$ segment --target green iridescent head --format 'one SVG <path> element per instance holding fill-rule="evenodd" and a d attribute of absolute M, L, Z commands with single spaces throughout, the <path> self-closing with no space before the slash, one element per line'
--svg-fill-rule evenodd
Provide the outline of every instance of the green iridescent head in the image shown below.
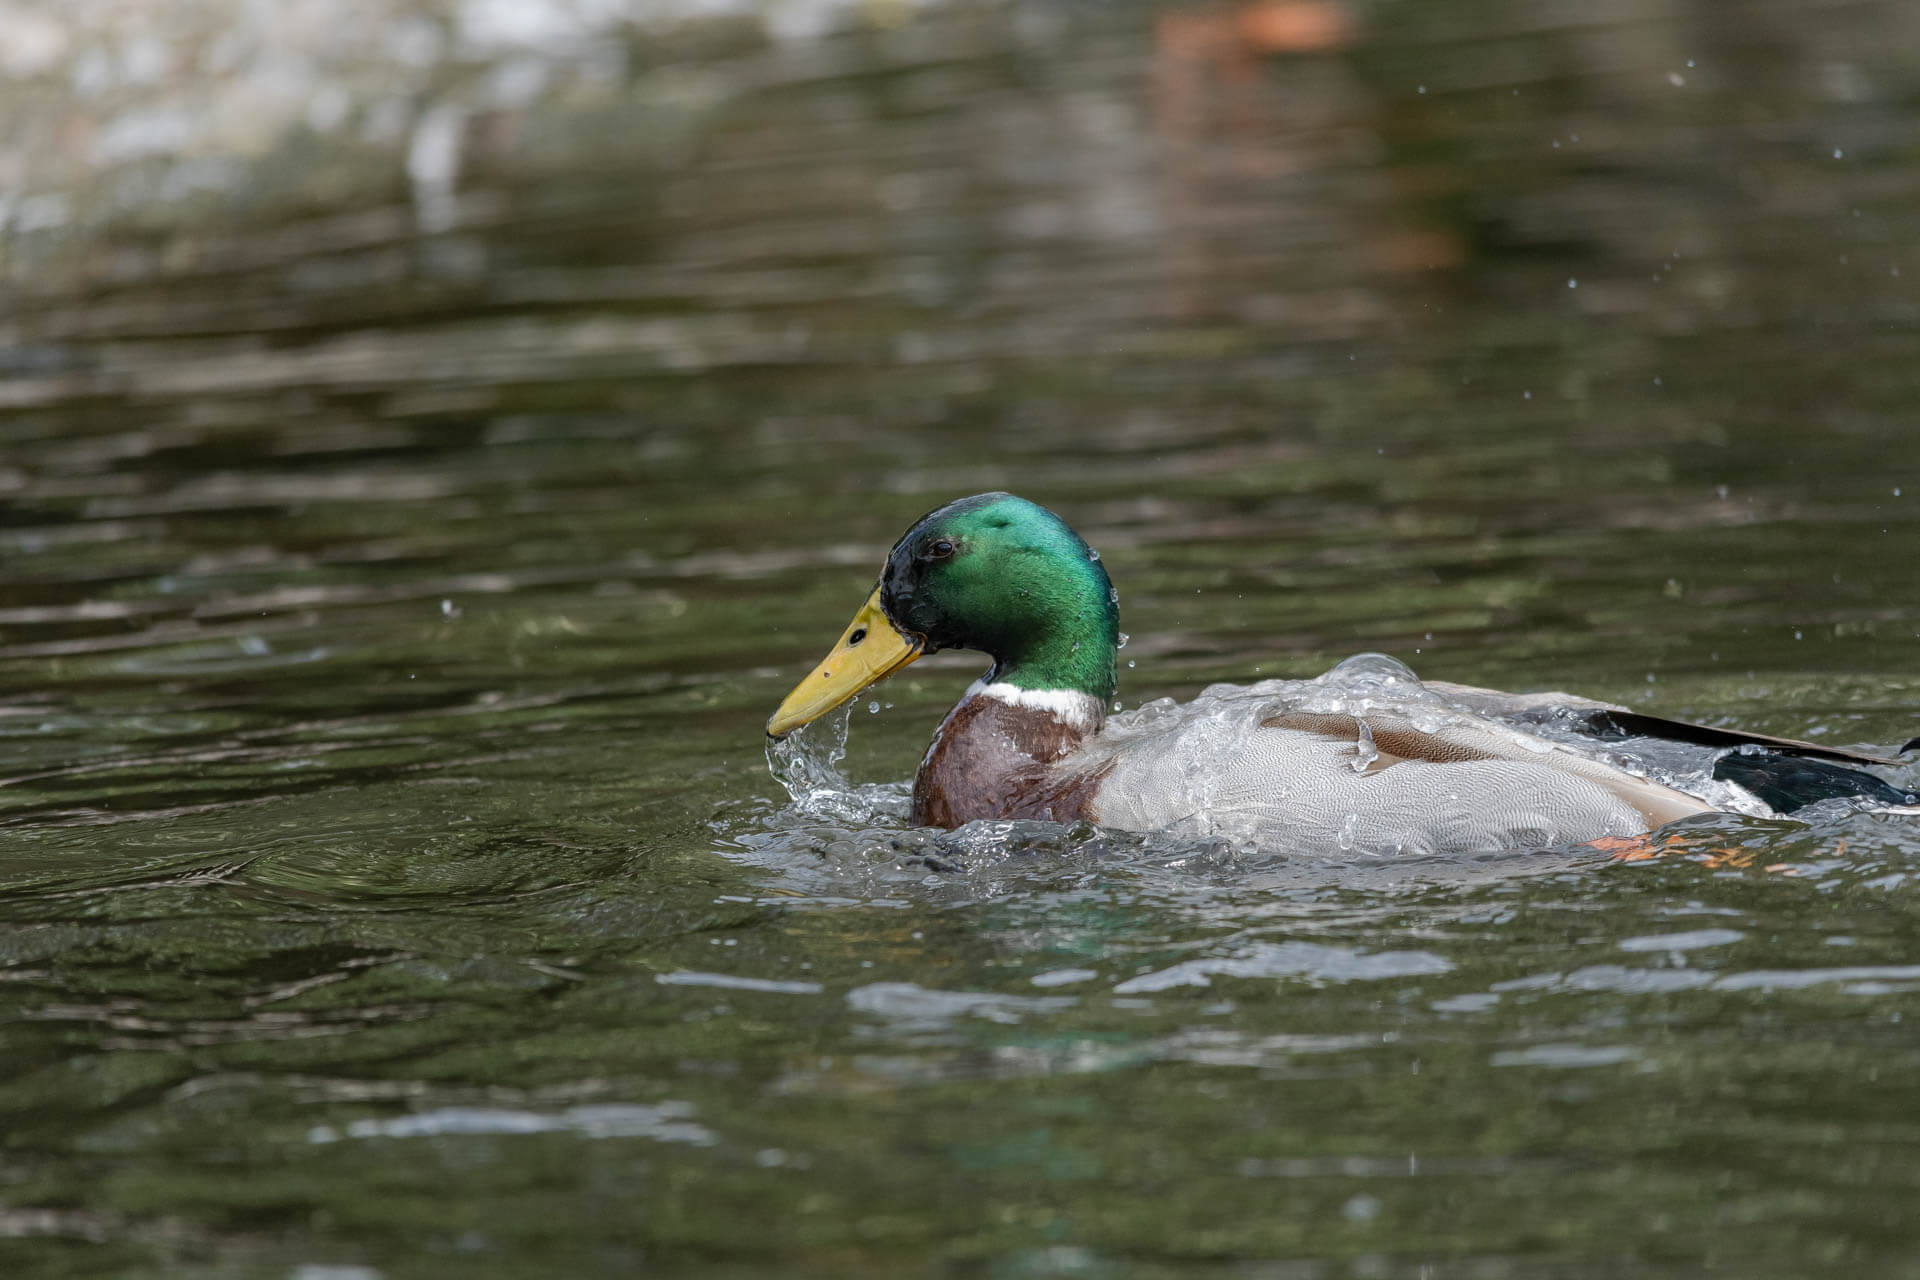
<path fill-rule="evenodd" d="M 879 595 L 888 618 L 900 632 L 926 637 L 926 652 L 949 648 L 981 651 L 995 659 L 995 679 L 1027 689 L 1072 689 L 1108 700 L 1116 688 L 1115 658 L 1118 636 L 1117 596 L 1096 553 L 1056 514 L 1027 500 L 1002 492 L 959 499 L 923 517 L 894 547 L 881 578 Z"/>
<path fill-rule="evenodd" d="M 1007 493 L 987 493 L 951 502 L 918 520 L 892 549 L 873 595 L 826 659 L 796 688 L 769 722 L 768 731 L 778 736 L 814 718 L 925 653 L 946 649 L 977 650 L 993 658 L 993 679 L 1028 690 L 1075 690 L 1106 702 L 1116 690 L 1117 596 L 1097 555 L 1057 514 Z"/>

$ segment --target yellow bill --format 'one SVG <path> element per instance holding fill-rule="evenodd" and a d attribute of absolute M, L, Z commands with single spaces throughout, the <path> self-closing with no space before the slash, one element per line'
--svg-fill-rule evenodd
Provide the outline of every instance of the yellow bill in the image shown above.
<path fill-rule="evenodd" d="M 778 739 L 847 702 L 863 690 L 914 661 L 922 654 L 925 638 L 902 635 L 885 616 L 877 587 L 828 655 L 783 701 L 767 723 L 767 735 Z"/>

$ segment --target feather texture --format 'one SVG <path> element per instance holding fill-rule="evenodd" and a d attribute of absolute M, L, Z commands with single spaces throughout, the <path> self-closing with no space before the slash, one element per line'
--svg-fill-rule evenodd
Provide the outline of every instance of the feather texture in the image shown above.
<path fill-rule="evenodd" d="M 1568 843 L 1639 834 L 1670 821 L 1713 810 L 1693 797 L 1517 731 L 1460 720 L 1427 731 L 1405 716 L 1285 712 L 1262 718 L 1249 732 L 1220 734 L 1185 726 L 1168 741 L 1118 739 L 1087 751 L 1108 770 L 1092 805 L 1097 821 L 1122 828 L 1223 836 L 1298 847 L 1386 853 L 1445 853 Z"/>

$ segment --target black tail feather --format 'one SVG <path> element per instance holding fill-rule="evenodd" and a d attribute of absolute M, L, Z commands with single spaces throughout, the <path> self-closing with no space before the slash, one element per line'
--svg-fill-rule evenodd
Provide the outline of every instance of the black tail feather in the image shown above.
<path fill-rule="evenodd" d="M 1822 800 L 1856 798 L 1887 805 L 1912 805 L 1920 802 L 1920 795 L 1901 790 L 1866 772 L 1815 759 L 1771 753 L 1733 752 L 1715 762 L 1713 777 L 1740 786 L 1783 815 Z"/>
<path fill-rule="evenodd" d="M 1899 750 L 1899 754 L 1903 754 L 1920 748 L 1920 737 L 1916 737 L 1902 746 Z"/>
<path fill-rule="evenodd" d="M 1602 707 L 1579 712 L 1586 731 L 1603 738 L 1648 737 L 1714 747 L 1760 746 L 1771 752 L 1858 764 L 1896 765 L 1899 761 L 1853 749 L 1707 726 L 1608 707 Z M 1533 713 L 1537 717 L 1564 718 L 1565 710 L 1556 707 Z M 1918 738 L 1902 751 L 1920 746 Z"/>

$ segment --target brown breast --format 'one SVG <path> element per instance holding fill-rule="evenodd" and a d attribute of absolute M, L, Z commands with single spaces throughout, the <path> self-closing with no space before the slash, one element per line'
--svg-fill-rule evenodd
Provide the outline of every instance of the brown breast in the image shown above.
<path fill-rule="evenodd" d="M 1076 770 L 1068 760 L 1082 744 L 1084 733 L 1043 710 L 1017 706 L 987 695 L 975 695 L 959 703 L 941 724 L 913 784 L 913 822 L 951 829 L 977 819 L 1029 818 L 1068 821 L 1092 817 L 1091 805 L 1106 769 Z"/>

